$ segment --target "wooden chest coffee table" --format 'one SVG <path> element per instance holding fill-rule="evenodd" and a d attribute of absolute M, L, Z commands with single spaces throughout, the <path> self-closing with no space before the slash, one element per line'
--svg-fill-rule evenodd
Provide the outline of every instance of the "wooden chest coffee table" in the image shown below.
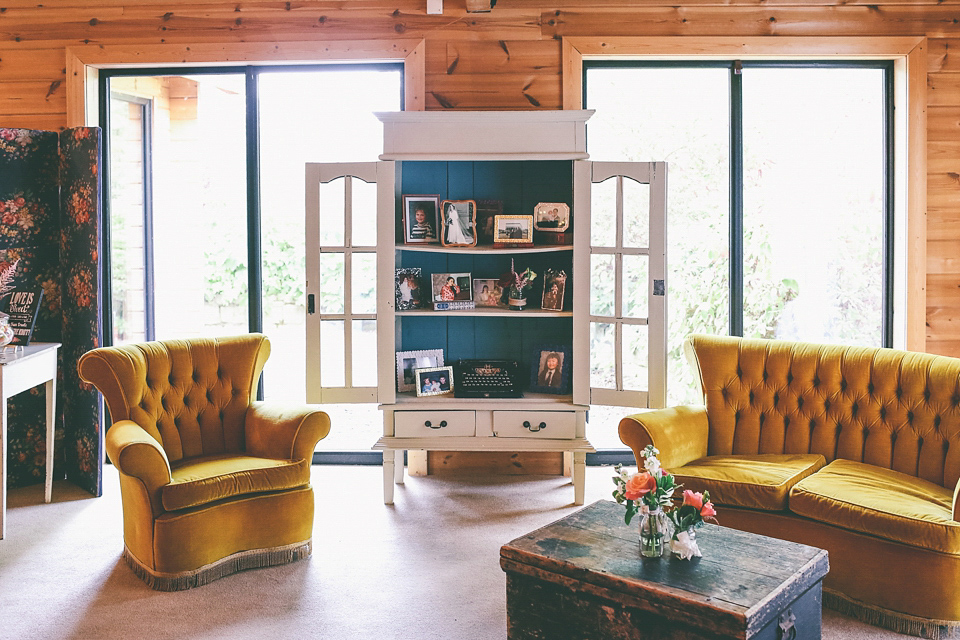
<path fill-rule="evenodd" d="M 709 524 L 696 531 L 703 557 L 687 561 L 669 557 L 646 559 L 639 556 L 637 519 L 629 527 L 623 523 L 624 508 L 611 501 L 598 501 L 575 513 L 502 546 L 501 566 L 506 573 L 508 638 L 516 640 L 530 638 L 613 639 L 710 639 L 735 638 L 764 640 L 819 639 L 821 631 L 821 584 L 829 566 L 826 550 Z"/>

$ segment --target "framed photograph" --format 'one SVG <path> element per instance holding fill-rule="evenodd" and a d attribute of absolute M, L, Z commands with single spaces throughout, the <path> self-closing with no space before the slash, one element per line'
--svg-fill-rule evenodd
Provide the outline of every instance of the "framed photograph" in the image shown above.
<path fill-rule="evenodd" d="M 556 270 L 547 268 L 544 273 L 543 286 L 543 294 L 541 306 L 542 310 L 562 311 L 564 303 L 566 281 L 567 277 L 563 270 Z"/>
<path fill-rule="evenodd" d="M 533 354 L 530 390 L 535 392 L 560 394 L 569 393 L 571 364 L 570 348 L 566 346 L 554 345 L 545 345 L 538 348 Z"/>
<path fill-rule="evenodd" d="M 453 370 L 452 366 L 440 366 L 442 367 L 420 368 L 415 370 L 416 386 L 416 390 L 417 396 L 431 396 L 452 393 L 454 388 L 453 374 Z"/>
<path fill-rule="evenodd" d="M 443 246 L 475 246 L 477 242 L 476 231 L 477 224 L 476 219 L 476 202 L 472 200 L 444 200 L 441 205 L 441 232 L 440 241 Z"/>
<path fill-rule="evenodd" d="M 408 244 L 439 243 L 438 228 L 439 195 L 403 195 L 404 242 Z"/>
<path fill-rule="evenodd" d="M 535 208 L 534 213 L 534 229 L 543 231 L 562 232 L 567 231 L 570 226 L 570 215 L 569 206 L 564 203 L 538 203 Z"/>
<path fill-rule="evenodd" d="M 499 286 L 498 279 L 485 279 L 475 278 L 473 281 L 473 299 L 477 306 L 492 307 L 499 306 L 503 293 L 503 289 Z"/>
<path fill-rule="evenodd" d="M 409 310 L 427 307 L 429 300 L 425 297 L 420 268 L 398 268 L 395 272 L 395 310 Z"/>
<path fill-rule="evenodd" d="M 495 218 L 495 242 L 500 243 L 530 243 L 533 239 L 533 216 L 527 215 L 497 215 Z"/>
<path fill-rule="evenodd" d="M 432 301 L 436 302 L 460 300 L 465 301 L 472 300 L 471 273 L 434 273 L 432 276 Z"/>
<path fill-rule="evenodd" d="M 418 369 L 434 368 L 443 366 L 444 358 L 442 349 L 432 350 L 404 351 L 396 352 L 397 384 L 397 391 L 402 392 L 414 391 L 418 388 L 415 372 Z"/>
<path fill-rule="evenodd" d="M 477 244 L 492 244 L 495 240 L 495 217 L 503 213 L 503 205 L 502 201 L 496 200 L 477 200 Z"/>

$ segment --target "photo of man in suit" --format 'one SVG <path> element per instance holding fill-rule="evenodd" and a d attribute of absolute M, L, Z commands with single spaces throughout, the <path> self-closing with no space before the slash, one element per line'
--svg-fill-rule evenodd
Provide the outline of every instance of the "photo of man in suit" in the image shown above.
<path fill-rule="evenodd" d="M 541 363 L 537 381 L 538 386 L 549 387 L 560 387 L 562 384 L 562 368 L 563 354 L 551 351 L 541 352 Z"/>

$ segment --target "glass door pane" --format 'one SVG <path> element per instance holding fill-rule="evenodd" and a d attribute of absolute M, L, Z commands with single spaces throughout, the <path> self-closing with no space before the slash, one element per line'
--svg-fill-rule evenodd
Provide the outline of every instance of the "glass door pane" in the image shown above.
<path fill-rule="evenodd" d="M 743 72 L 744 150 L 744 336 L 872 345 L 882 344 L 883 238 L 884 214 L 884 77 L 881 69 L 807 68 L 745 68 Z"/>

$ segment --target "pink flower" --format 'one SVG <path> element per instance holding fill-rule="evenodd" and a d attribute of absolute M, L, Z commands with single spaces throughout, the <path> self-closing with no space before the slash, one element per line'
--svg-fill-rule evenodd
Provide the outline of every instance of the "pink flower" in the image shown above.
<path fill-rule="evenodd" d="M 14 199 L 14 204 L 18 207 L 23 207 L 26 202 L 25 200 L 26 199 L 21 196 Z"/>
<path fill-rule="evenodd" d="M 13 140 L 16 136 L 16 132 L 12 129 L 6 128 L 2 128 L 4 129 L 0 129 L 0 138 L 4 139 L 8 141 Z"/>
<path fill-rule="evenodd" d="M 712 502 L 708 502 L 704 504 L 700 510 L 700 514 L 703 518 L 716 516 L 716 512 Z"/>
<path fill-rule="evenodd" d="M 625 498 L 628 500 L 637 500 L 648 493 L 652 491 L 656 488 L 656 479 L 650 474 L 646 472 L 635 474 L 628 479 L 625 490 Z"/>
<path fill-rule="evenodd" d="M 692 505 L 695 509 L 700 510 L 704 506 L 702 493 L 689 490 L 683 490 L 683 505 Z"/>

